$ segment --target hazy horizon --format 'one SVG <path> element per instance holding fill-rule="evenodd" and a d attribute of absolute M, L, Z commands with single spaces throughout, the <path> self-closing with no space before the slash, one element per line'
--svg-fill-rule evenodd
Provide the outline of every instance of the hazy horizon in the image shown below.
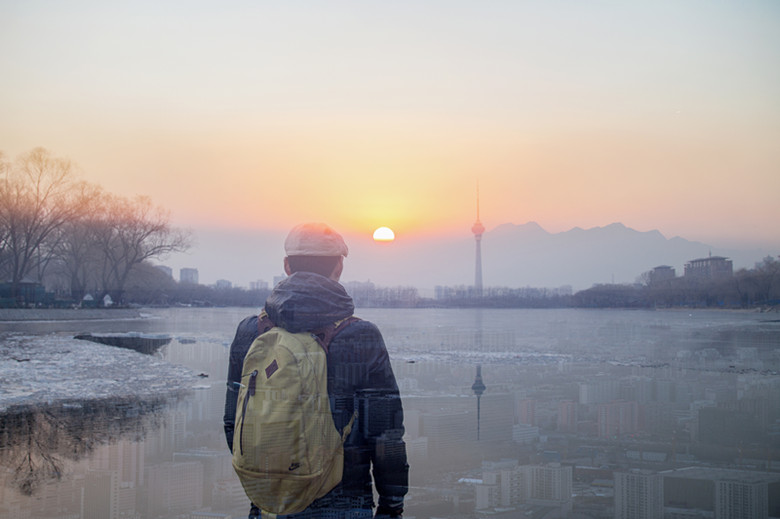
<path fill-rule="evenodd" d="M 392 243 L 376 243 L 367 235 L 345 234 L 351 252 L 346 261 L 342 281 L 372 282 L 379 286 L 413 286 L 421 290 L 421 295 L 430 296 L 435 285 L 474 285 L 475 247 L 473 234 L 464 232 L 462 236 L 407 240 L 403 236 Z M 283 243 L 286 231 L 219 230 L 210 231 L 195 232 L 196 242 L 189 253 L 178 254 L 154 263 L 172 267 L 174 279 L 178 279 L 180 267 L 198 268 L 200 284 L 213 284 L 218 280 L 229 280 L 236 286 L 248 288 L 250 282 L 261 280 L 272 286 L 274 276 L 282 276 Z M 554 288 L 570 284 L 575 291 L 600 283 L 632 283 L 643 272 L 662 264 L 673 266 L 681 276 L 685 261 L 709 255 L 725 255 L 734 261 L 734 270 L 751 267 L 768 255 L 780 256 L 779 248 L 746 247 L 742 249 L 697 242 L 680 237 L 664 237 L 660 243 L 673 249 L 675 239 L 686 240 L 690 248 L 700 254 L 665 256 L 662 249 L 643 266 L 627 267 L 626 274 L 614 278 L 614 271 L 600 278 L 572 280 L 563 276 L 555 283 L 554 266 L 549 276 L 533 277 L 533 272 L 524 275 L 518 270 L 516 278 L 498 279 L 494 273 L 497 268 L 494 260 L 505 255 L 509 249 L 504 238 L 495 235 L 499 228 L 509 225 L 516 229 L 534 222 L 519 225 L 505 224 L 488 227 L 482 239 L 483 275 L 486 286 Z M 623 226 L 618 221 L 608 225 L 583 230 L 588 231 Z M 641 237 L 654 235 L 654 231 L 641 231 L 626 228 Z M 539 226 L 553 238 L 560 237 L 576 228 L 554 234 Z M 605 263 L 609 260 L 608 251 L 594 251 L 594 255 L 603 254 Z M 524 259 L 522 253 L 517 253 L 518 264 Z"/>

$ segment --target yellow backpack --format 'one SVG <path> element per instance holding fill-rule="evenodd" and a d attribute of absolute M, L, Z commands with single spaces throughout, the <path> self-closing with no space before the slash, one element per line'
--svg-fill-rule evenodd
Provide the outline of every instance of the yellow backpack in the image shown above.
<path fill-rule="evenodd" d="M 327 348 L 332 337 L 356 318 L 352 317 L 335 323 L 318 334 L 309 332 L 291 333 L 280 327 L 273 327 L 256 338 L 246 354 L 238 398 L 232 463 L 247 495 L 254 504 L 267 513 L 283 515 L 303 511 L 316 499 L 325 495 L 341 481 L 343 469 L 343 445 L 351 430 L 357 413 L 340 434 L 333 421 L 327 389 Z"/>

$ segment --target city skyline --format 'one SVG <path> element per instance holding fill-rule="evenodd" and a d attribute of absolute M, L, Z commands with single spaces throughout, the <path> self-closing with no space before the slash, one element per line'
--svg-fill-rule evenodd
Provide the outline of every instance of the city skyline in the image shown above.
<path fill-rule="evenodd" d="M 780 249 L 731 250 L 689 241 L 681 237 L 666 238 L 657 231 L 641 232 L 618 223 L 591 229 L 574 229 L 559 233 L 548 232 L 535 222 L 522 225 L 502 224 L 485 231 L 478 250 L 486 279 L 484 287 L 496 286 L 554 288 L 569 285 L 576 291 L 601 283 L 633 284 L 642 274 L 659 266 L 669 266 L 682 276 L 687 262 L 710 255 L 725 256 L 733 260 L 733 270 L 750 269 L 767 256 L 777 257 Z M 390 244 L 378 244 L 366 236 L 344 234 L 350 249 L 342 281 L 372 282 L 379 286 L 414 286 L 430 297 L 435 286 L 475 286 L 475 235 L 465 229 L 461 237 L 433 244 L 400 240 Z M 195 250 L 160 261 L 177 272 L 181 268 L 198 268 L 202 284 L 213 284 L 218 280 L 229 280 L 236 286 L 248 287 L 250 283 L 261 280 L 269 282 L 282 275 L 281 260 L 284 231 L 258 234 L 250 230 L 201 234 Z M 375 252 L 377 248 L 383 248 L 380 255 Z"/>

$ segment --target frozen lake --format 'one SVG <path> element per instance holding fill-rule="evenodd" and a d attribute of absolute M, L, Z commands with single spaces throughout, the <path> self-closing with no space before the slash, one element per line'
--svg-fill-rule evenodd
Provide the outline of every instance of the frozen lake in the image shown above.
<path fill-rule="evenodd" d="M 608 482 L 613 472 L 635 468 L 658 471 L 694 466 L 713 471 L 724 469 L 765 473 L 780 470 L 780 314 L 724 311 L 360 309 L 355 314 L 376 323 L 384 335 L 404 401 L 412 484 L 404 517 L 475 517 L 475 509 L 485 509 L 478 487 L 488 485 L 490 467 L 498 463 L 526 465 L 554 462 L 574 468 L 571 504 L 535 503 L 532 515 L 551 507 L 588 517 L 608 516 L 613 497 Z M 0 341 L 23 337 L 31 344 L 63 340 L 81 332 L 136 332 L 168 334 L 174 339 L 158 353 L 158 359 L 204 375 L 197 389 L 183 396 L 168 394 L 161 383 L 159 393 L 138 398 L 114 398 L 40 407 L 34 412 L 3 417 L 0 439 L 0 518 L 188 518 L 208 511 L 212 517 L 245 517 L 249 505 L 233 472 L 221 425 L 228 348 L 237 323 L 253 310 L 240 308 L 210 309 L 143 309 L 144 318 L 112 321 L 0 322 Z M 480 421 L 477 425 L 477 400 L 470 388 L 479 364 L 486 390 L 480 399 Z M 90 384 L 77 385 L 71 390 L 90 398 Z M 515 509 L 533 505 L 513 502 Z"/>

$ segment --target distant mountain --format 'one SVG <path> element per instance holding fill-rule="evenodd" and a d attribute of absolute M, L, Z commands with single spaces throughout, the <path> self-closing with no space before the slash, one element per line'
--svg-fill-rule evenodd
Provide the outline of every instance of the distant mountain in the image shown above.
<path fill-rule="evenodd" d="M 640 274 L 660 265 L 668 265 L 675 268 L 678 275 L 682 275 L 684 264 L 691 259 L 705 257 L 709 254 L 731 257 L 736 268 L 752 266 L 763 257 L 761 251 L 739 251 L 717 250 L 708 245 L 675 237 L 667 240 L 658 230 L 643 232 L 634 230 L 619 223 L 588 229 L 575 228 L 561 233 L 549 233 L 533 221 L 522 225 L 503 224 L 483 235 L 483 277 L 485 286 L 497 285 L 547 287 L 571 285 L 576 291 L 598 283 L 627 283 L 635 281 Z"/>
<path fill-rule="evenodd" d="M 666 239 L 658 230 L 642 232 L 631 229 L 619 223 L 589 229 L 575 228 L 561 233 L 549 233 L 534 221 L 519 225 L 503 224 L 484 232 L 482 243 L 483 282 L 485 286 L 542 287 L 552 288 L 569 285 L 577 292 L 598 283 L 633 283 L 642 273 L 660 265 L 672 266 L 680 277 L 687 261 L 712 254 L 732 258 L 735 269 L 749 268 L 769 254 L 778 255 L 780 251 L 728 250 L 676 237 Z M 346 236 L 351 251 L 345 265 L 343 281 L 370 281 L 379 286 L 415 286 L 425 295 L 432 295 L 432 288 L 438 285 L 470 285 L 474 284 L 475 248 L 473 236 L 466 229 L 461 237 L 453 239 L 432 238 L 427 241 L 407 241 L 402 235 L 392 244 L 378 244 L 364 236 Z M 183 266 L 199 268 L 202 283 L 212 283 L 217 279 L 228 279 L 238 286 L 248 286 L 249 282 L 261 279 L 271 283 L 274 277 L 282 274 L 282 253 L 283 233 L 261 233 L 253 231 L 198 232 L 198 244 L 191 253 L 179 255 L 172 266 L 177 269 Z"/>

